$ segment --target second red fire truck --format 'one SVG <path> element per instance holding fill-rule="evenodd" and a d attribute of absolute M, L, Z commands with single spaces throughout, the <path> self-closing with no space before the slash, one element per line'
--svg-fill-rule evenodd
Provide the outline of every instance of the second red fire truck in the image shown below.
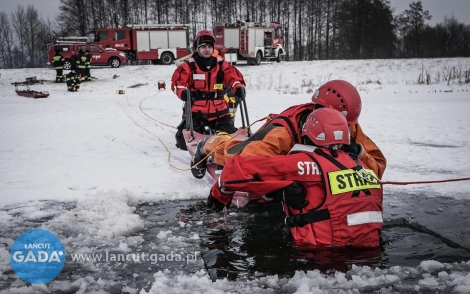
<path fill-rule="evenodd" d="M 174 60 L 188 55 L 188 26 L 183 24 L 167 24 L 139 25 L 128 25 L 123 28 L 97 28 L 90 30 L 87 34 L 87 42 L 99 44 L 104 48 L 114 48 L 125 53 L 129 61 L 142 60 L 151 60 L 153 64 L 163 64 L 167 65 L 173 63 Z"/>

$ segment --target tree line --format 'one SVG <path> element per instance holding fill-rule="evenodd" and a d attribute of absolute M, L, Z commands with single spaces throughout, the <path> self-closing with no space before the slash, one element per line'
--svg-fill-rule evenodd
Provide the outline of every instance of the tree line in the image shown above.
<path fill-rule="evenodd" d="M 45 45 L 54 36 L 85 36 L 89 29 L 95 27 L 124 27 L 130 24 L 188 24 L 190 29 L 190 40 L 201 29 L 212 29 L 213 23 L 241 20 L 260 22 L 279 21 L 283 26 L 287 61 L 351 59 L 407 58 L 470 57 L 470 25 L 466 25 L 451 17 L 433 26 L 426 23 L 433 17 L 424 9 L 422 1 L 412 2 L 403 13 L 395 15 L 389 1 L 383 0 L 269 0 L 263 1 L 245 0 L 128 0 L 60 0 L 59 14 L 54 21 L 41 19 L 32 4 L 25 8 L 20 5 L 10 15 L 0 11 L 0 68 L 43 67 L 47 58 Z"/>

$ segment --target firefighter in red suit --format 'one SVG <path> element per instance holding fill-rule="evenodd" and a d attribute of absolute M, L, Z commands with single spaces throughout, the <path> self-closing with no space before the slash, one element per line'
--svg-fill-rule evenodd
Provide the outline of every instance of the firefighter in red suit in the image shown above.
<path fill-rule="evenodd" d="M 386 159 L 379 148 L 363 131 L 358 121 L 362 107 L 361 98 L 356 88 L 348 82 L 343 80 L 331 80 L 319 87 L 312 97 L 312 102 L 293 106 L 285 110 L 278 115 L 271 115 L 271 119 L 251 137 L 245 141 L 239 141 L 235 138 L 231 140 L 228 136 L 213 136 L 207 137 L 199 142 L 193 162 L 198 163 L 191 171 L 195 178 L 203 178 L 206 170 L 206 161 L 202 160 L 212 151 L 216 165 L 224 166 L 227 159 L 237 154 L 244 156 L 262 155 L 268 157 L 287 154 L 293 145 L 300 142 L 300 129 L 308 114 L 314 109 L 322 107 L 329 107 L 340 111 L 347 119 L 351 136 L 349 145 L 343 145 L 343 150 L 356 155 L 381 178 L 386 167 Z"/>
<path fill-rule="evenodd" d="M 220 57 L 213 56 L 215 40 L 214 35 L 209 30 L 201 30 L 196 36 L 193 43 L 195 50 L 191 58 L 180 65 L 173 74 L 171 88 L 178 97 L 187 104 L 190 97 L 193 99 L 192 107 L 192 111 L 194 131 L 201 133 L 205 133 L 205 127 L 208 127 L 217 132 L 227 134 L 233 133 L 237 131 L 229 111 L 229 104 L 223 99 L 227 88 L 231 89 L 239 99 L 245 99 L 245 82 L 241 73 L 232 65 Z M 182 131 L 185 125 L 185 119 L 183 114 L 183 122 L 178 126 L 176 136 L 176 146 L 181 149 L 187 150 Z"/>
<path fill-rule="evenodd" d="M 227 160 L 226 165 L 220 176 L 219 181 L 212 188 L 207 205 L 219 212 L 231 202 L 233 191 L 242 191 L 258 196 L 265 195 L 283 202 L 286 215 L 285 223 L 289 226 L 293 237 L 298 245 L 317 246 L 355 246 L 374 247 L 378 246 L 383 222 L 382 209 L 383 191 L 376 174 L 370 169 L 355 155 L 342 151 L 340 146 L 351 143 L 347 121 L 341 113 L 331 108 L 323 108 L 312 111 L 308 116 L 301 130 L 301 139 L 304 144 L 296 144 L 288 155 L 280 155 L 268 158 L 261 156 L 250 156 L 246 157 L 237 155 Z"/>

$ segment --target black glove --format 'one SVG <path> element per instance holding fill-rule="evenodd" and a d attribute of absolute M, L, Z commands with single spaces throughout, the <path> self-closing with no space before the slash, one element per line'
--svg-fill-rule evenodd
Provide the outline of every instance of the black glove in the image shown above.
<path fill-rule="evenodd" d="M 217 212 L 219 212 L 223 210 L 225 206 L 226 208 L 227 206 L 227 210 L 230 206 L 230 203 L 226 205 L 220 202 L 211 195 L 209 195 L 207 199 L 207 207 L 216 211 Z"/>
<path fill-rule="evenodd" d="M 187 101 L 190 99 L 190 91 L 187 89 L 186 89 L 182 91 L 181 96 L 181 100 L 186 102 Z"/>
<path fill-rule="evenodd" d="M 265 196 L 273 198 L 286 203 L 289 206 L 295 209 L 300 209 L 308 205 L 309 201 L 305 200 L 306 192 L 302 185 L 296 182 L 295 182 L 284 188 L 270 193 Z"/>
<path fill-rule="evenodd" d="M 348 153 L 358 156 L 356 157 L 361 157 L 363 153 L 363 148 L 362 144 L 356 142 L 354 138 L 352 137 L 350 137 L 350 144 L 348 145 L 343 145 L 340 149 L 347 153 Z"/>
<path fill-rule="evenodd" d="M 240 100 L 244 100 L 246 96 L 246 94 L 245 87 L 243 86 L 239 87 L 238 87 L 235 92 L 236 97 L 240 99 Z"/>

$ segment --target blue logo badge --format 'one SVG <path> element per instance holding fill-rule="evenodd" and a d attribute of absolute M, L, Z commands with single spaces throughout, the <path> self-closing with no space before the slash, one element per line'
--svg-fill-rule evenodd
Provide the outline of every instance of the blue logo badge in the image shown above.
<path fill-rule="evenodd" d="M 48 231 L 40 229 L 34 229 L 25 232 L 16 239 L 11 248 L 10 255 L 10 261 L 13 269 L 18 276 L 23 280 L 32 284 L 44 284 L 54 279 L 61 271 L 64 265 L 65 259 L 65 251 L 61 242 L 54 234 Z"/>

